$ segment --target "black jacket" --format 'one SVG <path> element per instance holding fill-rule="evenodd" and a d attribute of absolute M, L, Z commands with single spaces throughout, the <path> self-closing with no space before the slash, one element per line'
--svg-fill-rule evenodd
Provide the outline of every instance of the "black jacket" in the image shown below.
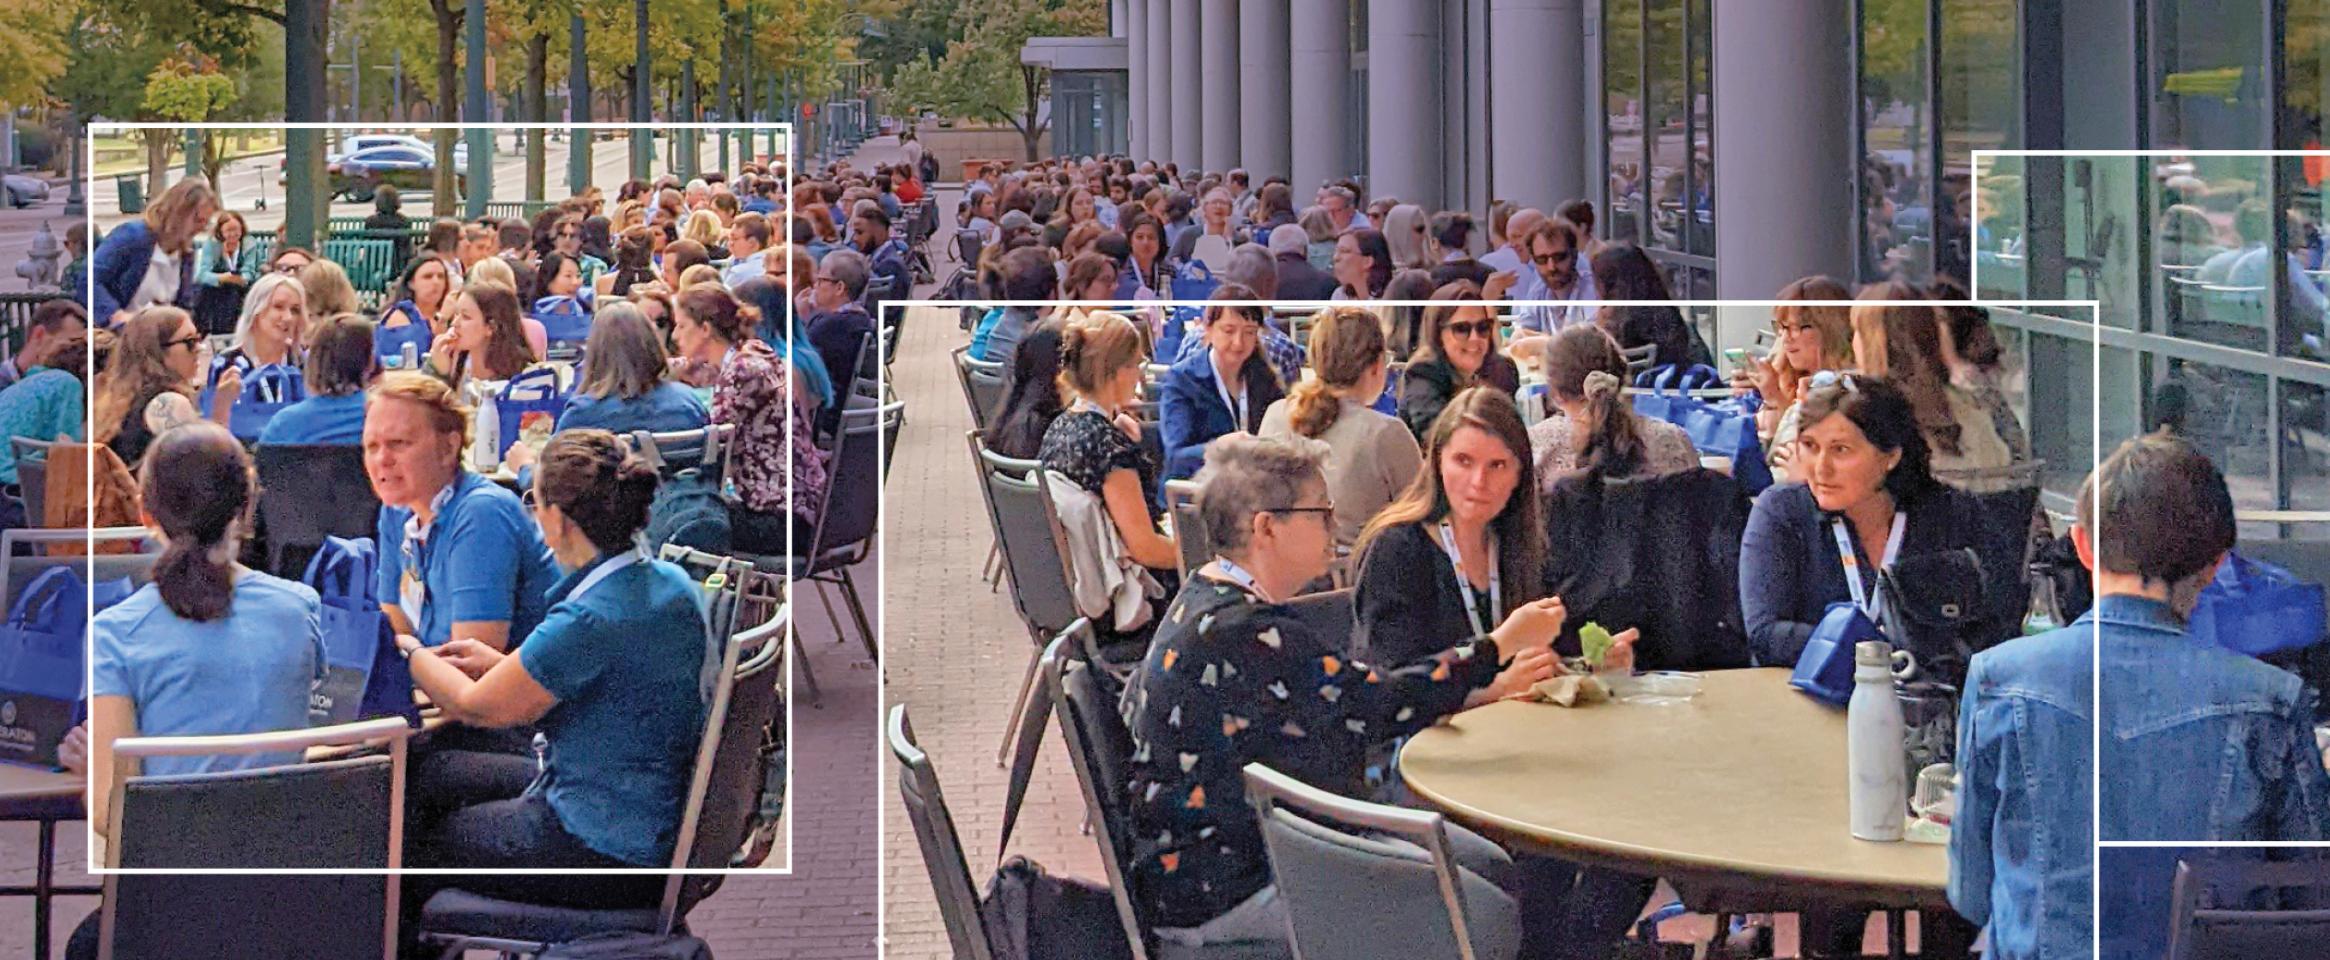
<path fill-rule="evenodd" d="M 1276 256 L 1278 285 L 1277 299 L 1289 301 L 1325 301 L 1331 299 L 1337 285 L 1332 276 L 1311 265 L 1305 255 L 1298 253 L 1284 253 Z"/>
<path fill-rule="evenodd" d="M 1404 373 L 1398 393 L 1398 414 L 1421 444 L 1437 417 L 1458 391 L 1458 373 L 1443 360 L 1412 363 Z M 1492 386 L 1510 395 L 1518 391 L 1519 371 L 1511 358 L 1499 352 L 1490 352 L 1474 384 Z"/>
<path fill-rule="evenodd" d="M 1465 610 L 1462 590 L 1434 531 L 1436 526 L 1413 523 L 1387 528 L 1370 543 L 1361 557 L 1354 597 L 1355 625 L 1352 656 L 1371 662 L 1399 665 L 1428 657 L 1472 639 L 1474 630 Z M 1487 627 L 1493 630 L 1514 607 L 1544 595 L 1531 585 L 1506 581 L 1502 586 L 1502 607 Z"/>
<path fill-rule="evenodd" d="M 1737 591 L 1741 536 L 1749 510 L 1749 500 L 1734 479 L 1704 468 L 1625 481 L 1605 481 L 1586 473 L 1558 480 L 1543 501 L 1548 538 L 1545 590 L 1562 598 L 1569 613 L 1558 648 L 1568 655 L 1579 653 L 1578 628 L 1592 621 L 1614 633 L 1639 627 L 1635 661 L 1640 669 L 1706 670 L 1749 666 L 1750 659 Z"/>

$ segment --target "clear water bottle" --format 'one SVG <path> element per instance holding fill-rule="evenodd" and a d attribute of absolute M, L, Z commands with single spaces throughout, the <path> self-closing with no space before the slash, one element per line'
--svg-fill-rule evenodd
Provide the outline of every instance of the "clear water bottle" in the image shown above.
<path fill-rule="evenodd" d="M 2027 636 L 2054 630 L 2063 626 L 2055 612 L 2057 608 L 2053 581 L 2049 577 L 2033 577 L 2030 606 L 2023 624 L 2023 634 Z"/>
<path fill-rule="evenodd" d="M 419 349 L 416 343 L 408 339 L 401 345 L 402 369 L 409 370 L 419 370 L 419 362 L 418 355 Z"/>
<path fill-rule="evenodd" d="M 1909 798 L 1909 774 L 1905 762 L 1906 723 L 1900 701 L 1896 695 L 1892 646 L 1882 641 L 1862 641 L 1855 646 L 1855 689 L 1847 705 L 1849 804 L 1850 830 L 1855 838 L 1874 841 L 1902 841 Z"/>

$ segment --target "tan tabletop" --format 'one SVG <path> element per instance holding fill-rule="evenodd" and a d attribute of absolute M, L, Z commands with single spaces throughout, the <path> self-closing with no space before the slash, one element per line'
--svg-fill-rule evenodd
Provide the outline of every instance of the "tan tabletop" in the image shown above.
<path fill-rule="evenodd" d="M 1833 902 L 1892 908 L 1946 907 L 1947 857 L 1942 845 L 1857 841 L 1848 832 L 1845 715 L 1788 687 L 1785 669 L 1755 669 L 1705 672 L 1703 692 L 1687 704 L 1604 703 L 1574 710 L 1547 704 L 1506 702 L 1466 711 L 1408 741 L 1399 766 L 1413 792 L 1459 821 L 1523 849 L 1665 877 L 1701 910 L 1783 910 Z"/>
<path fill-rule="evenodd" d="M 19 801 L 44 800 L 80 796 L 84 787 L 84 777 L 79 774 L 49 770 L 12 763 L 0 763 L 0 808 Z"/>

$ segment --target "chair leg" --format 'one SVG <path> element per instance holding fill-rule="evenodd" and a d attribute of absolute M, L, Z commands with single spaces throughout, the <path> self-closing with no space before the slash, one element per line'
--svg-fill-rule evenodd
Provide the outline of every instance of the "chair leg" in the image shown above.
<path fill-rule="evenodd" d="M 1000 559 L 999 543 L 993 543 L 982 571 L 982 580 L 989 585 L 991 593 L 995 592 L 999 587 L 1002 571 Z"/>
<path fill-rule="evenodd" d="M 814 707 L 821 706 L 821 692 L 798 631 L 793 631 L 793 657 L 800 676 L 809 689 L 809 702 Z"/>
<path fill-rule="evenodd" d="M 833 605 L 830 594 L 825 590 L 826 584 L 822 581 L 816 581 L 815 591 L 835 633 L 837 643 L 846 641 L 847 633 L 840 621 L 838 614 Z"/>
<path fill-rule="evenodd" d="M 1007 717 L 1006 729 L 996 757 L 996 765 L 999 770 L 1008 766 L 1010 753 L 1015 744 L 1019 720 L 1034 687 L 1041 660 L 1041 648 L 1031 649 L 1021 685 Z"/>
<path fill-rule="evenodd" d="M 878 664 L 881 658 L 876 634 L 852 575 L 846 569 L 841 572 L 842 587 L 844 598 L 856 621 L 869 658 Z"/>

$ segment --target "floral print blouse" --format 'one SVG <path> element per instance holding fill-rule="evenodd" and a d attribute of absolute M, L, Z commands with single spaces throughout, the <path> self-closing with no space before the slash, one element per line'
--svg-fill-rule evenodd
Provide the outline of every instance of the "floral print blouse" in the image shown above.
<path fill-rule="evenodd" d="M 1409 664 L 1381 667 L 1346 658 L 1335 638 L 1319 637 L 1288 608 L 1262 602 L 1237 586 L 1197 576 L 1171 605 L 1143 662 L 1129 681 L 1120 707 L 1134 741 L 1126 798 L 1134 841 L 1131 885 L 1150 905 L 1160 927 L 1194 927 L 1218 916 L 1272 883 L 1268 859 L 1254 813 L 1243 798 L 1242 767 L 1256 761 L 1315 786 L 1349 796 L 1362 796 L 1368 748 L 1417 731 L 1461 707 L 1469 692 L 1494 680 L 1500 659 L 1493 641 L 1483 637 Z"/>
<path fill-rule="evenodd" d="M 815 520 L 828 492 L 827 465 L 815 440 L 816 401 L 795 393 L 791 366 L 776 355 L 767 343 L 754 338 L 736 346 L 723 360 L 713 394 L 712 422 L 737 426 L 731 477 L 741 503 L 755 512 L 772 513 L 785 509 L 790 491 L 792 516 L 805 523 Z M 792 452 L 789 484 L 787 466 L 788 446 Z"/>

